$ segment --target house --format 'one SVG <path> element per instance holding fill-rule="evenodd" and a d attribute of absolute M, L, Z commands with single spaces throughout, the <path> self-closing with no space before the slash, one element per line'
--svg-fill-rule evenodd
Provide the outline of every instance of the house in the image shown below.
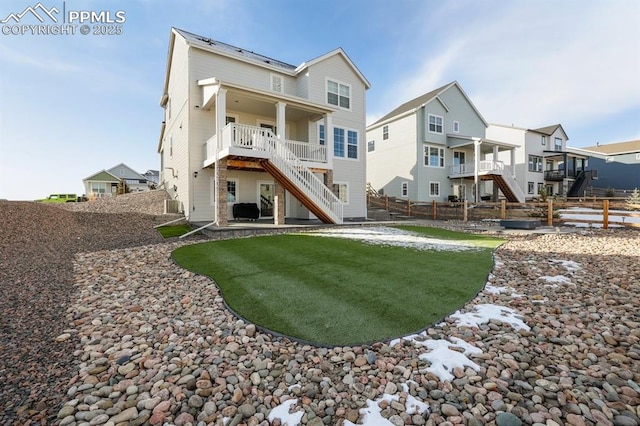
<path fill-rule="evenodd" d="M 490 124 L 486 131 L 487 137 L 493 140 L 502 141 L 517 146 L 515 153 L 515 176 L 516 180 L 526 194 L 526 199 L 536 199 L 544 190 L 547 195 L 554 195 L 574 197 L 583 196 L 587 188 L 597 177 L 597 172 L 588 168 L 588 155 L 581 154 L 567 149 L 568 137 L 561 124 L 557 124 L 535 129 L 530 129 L 506 125 Z"/>
<path fill-rule="evenodd" d="M 424 202 L 454 200 L 478 200 L 499 197 L 499 189 L 506 198 L 513 201 L 524 201 L 524 195 L 512 177 L 516 145 L 508 142 L 498 142 L 486 137 L 487 123 L 456 80 L 401 105 L 367 127 L 367 180 L 374 189 L 387 195 Z M 507 161 L 501 160 L 502 155 L 506 157 Z"/>
<path fill-rule="evenodd" d="M 143 175 L 147 180 L 148 185 L 150 189 L 155 189 L 159 183 L 159 172 L 160 171 L 156 170 L 148 169 Z"/>
<path fill-rule="evenodd" d="M 91 175 L 83 180 L 83 184 L 85 189 L 85 194 L 90 198 L 98 198 L 114 196 L 117 192 L 118 186 L 121 182 L 125 182 L 129 188 L 129 192 L 141 192 L 149 189 L 147 178 L 138 173 L 127 165 L 121 163 L 109 169 L 100 171 Z"/>
<path fill-rule="evenodd" d="M 343 50 L 339 48 L 296 66 L 238 47 L 178 29 L 171 28 L 164 86 L 160 104 L 165 110 L 158 145 L 160 160 L 160 186 L 179 202 L 188 220 L 192 222 L 213 222 L 224 227 L 233 216 L 234 205 L 257 205 L 261 218 L 273 218 L 274 224 L 282 224 L 286 218 L 317 219 L 330 223 L 366 218 L 365 94 L 370 84 Z"/>
<path fill-rule="evenodd" d="M 591 185 L 600 193 L 603 193 L 609 189 L 619 192 L 630 191 L 640 187 L 640 140 L 631 140 L 633 141 L 604 144 L 583 148 L 576 148 L 568 147 L 567 150 L 572 153 L 589 157 L 588 161 L 590 168 L 598 170 L 598 180 Z"/>

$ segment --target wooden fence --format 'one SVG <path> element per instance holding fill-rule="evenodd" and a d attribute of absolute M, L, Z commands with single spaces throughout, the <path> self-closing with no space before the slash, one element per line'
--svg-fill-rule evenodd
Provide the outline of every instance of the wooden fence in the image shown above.
<path fill-rule="evenodd" d="M 494 221 L 508 219 L 540 219 L 542 224 L 548 226 L 568 225 L 609 228 L 615 226 L 633 227 L 640 228 L 640 206 L 635 210 L 631 210 L 628 204 L 621 200 L 609 201 L 611 200 L 564 202 L 549 200 L 542 202 L 512 203 L 504 201 L 494 203 L 490 202 L 472 203 L 466 201 L 460 202 L 418 202 L 386 196 L 368 196 L 368 208 L 386 210 L 393 215 L 435 220 L 488 221 Z"/>

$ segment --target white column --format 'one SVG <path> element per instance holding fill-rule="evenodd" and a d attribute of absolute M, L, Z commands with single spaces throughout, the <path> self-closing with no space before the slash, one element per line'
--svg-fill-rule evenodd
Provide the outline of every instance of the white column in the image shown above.
<path fill-rule="evenodd" d="M 477 140 L 474 140 L 474 198 L 474 202 L 478 202 L 479 198 L 479 165 L 480 145 L 481 141 Z"/>
<path fill-rule="evenodd" d="M 334 149 L 332 117 L 331 114 L 324 114 L 325 138 L 325 142 L 327 154 L 327 167 L 332 169 L 333 165 L 333 155 Z"/>
<path fill-rule="evenodd" d="M 512 171 L 512 175 L 515 179 L 516 174 L 515 165 L 515 150 L 516 149 L 512 148 L 510 150 L 510 164 Z"/>
<path fill-rule="evenodd" d="M 285 112 L 287 103 L 282 102 L 276 102 L 276 119 L 277 137 L 283 141 L 286 137 L 286 114 Z"/>

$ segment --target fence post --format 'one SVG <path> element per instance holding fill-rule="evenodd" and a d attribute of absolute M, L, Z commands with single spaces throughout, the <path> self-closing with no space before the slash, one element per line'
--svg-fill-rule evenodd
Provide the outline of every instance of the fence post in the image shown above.
<path fill-rule="evenodd" d="M 547 206 L 547 226 L 551 227 L 552 225 L 553 227 L 553 201 L 552 199 L 548 199 Z"/>
<path fill-rule="evenodd" d="M 411 217 L 411 202 L 408 198 L 407 203 L 407 216 Z"/>
<path fill-rule="evenodd" d="M 603 229 L 608 229 L 609 213 L 609 200 L 603 200 Z"/>
<path fill-rule="evenodd" d="M 436 206 L 436 202 L 435 199 L 432 203 L 432 219 L 435 220 L 437 219 Z"/>
<path fill-rule="evenodd" d="M 468 221 L 468 201 L 466 200 L 464 200 L 463 205 L 463 221 L 466 222 Z"/>
<path fill-rule="evenodd" d="M 506 219 L 506 200 L 501 200 L 501 219 L 504 220 Z"/>
<path fill-rule="evenodd" d="M 389 199 L 388 195 L 385 195 L 385 210 L 389 211 Z"/>

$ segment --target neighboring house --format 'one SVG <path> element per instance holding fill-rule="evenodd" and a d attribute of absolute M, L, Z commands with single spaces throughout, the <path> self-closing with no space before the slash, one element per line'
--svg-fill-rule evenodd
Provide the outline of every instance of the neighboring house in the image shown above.
<path fill-rule="evenodd" d="M 149 188 L 153 189 L 156 188 L 159 183 L 159 171 L 157 170 L 151 170 L 151 169 L 146 171 L 143 175 L 147 180 L 147 185 L 148 183 Z"/>
<path fill-rule="evenodd" d="M 341 223 L 345 220 L 366 218 L 365 94 L 370 85 L 341 47 L 296 66 L 240 48 L 181 30 L 172 27 L 161 106 L 165 109 L 158 149 L 160 156 L 160 186 L 179 201 L 188 220 L 192 222 L 212 221 L 223 227 L 232 218 L 234 204 L 257 204 L 262 218 L 273 218 L 275 224 L 283 224 L 285 217 L 305 219 L 317 218 L 327 223 Z"/>
<path fill-rule="evenodd" d="M 90 198 L 98 198 L 114 196 L 117 192 L 117 188 L 120 182 L 124 180 L 128 187 L 130 192 L 141 192 L 149 189 L 146 177 L 138 173 L 126 165 L 122 163 L 109 169 L 100 171 L 84 179 L 83 180 L 86 196 Z"/>
<path fill-rule="evenodd" d="M 515 174 L 516 180 L 526 194 L 527 199 L 538 198 L 543 188 L 547 195 L 573 196 L 582 196 L 588 187 L 597 176 L 588 166 L 587 156 L 567 149 L 568 136 L 560 124 L 553 125 L 536 129 L 529 129 L 511 126 L 492 124 L 486 130 L 487 138 L 494 140 L 503 141 L 517 146 L 515 153 Z"/>
<path fill-rule="evenodd" d="M 498 187 L 506 198 L 512 201 L 524 201 L 524 195 L 513 179 L 514 150 L 515 144 L 490 140 L 485 134 L 488 124 L 470 100 L 458 82 L 454 81 L 401 105 L 367 127 L 367 180 L 375 190 L 384 194 L 424 202 L 454 200 L 464 200 L 477 201 L 481 199 L 498 198 Z M 507 161 L 498 160 L 503 155 L 507 156 Z M 496 186 L 487 183 L 495 182 Z"/>
<path fill-rule="evenodd" d="M 629 191 L 640 187 L 640 139 L 631 141 L 598 145 L 584 148 L 567 148 L 568 151 L 576 154 L 589 156 L 589 167 L 597 170 L 598 180 L 592 183 L 593 188 Z"/>

